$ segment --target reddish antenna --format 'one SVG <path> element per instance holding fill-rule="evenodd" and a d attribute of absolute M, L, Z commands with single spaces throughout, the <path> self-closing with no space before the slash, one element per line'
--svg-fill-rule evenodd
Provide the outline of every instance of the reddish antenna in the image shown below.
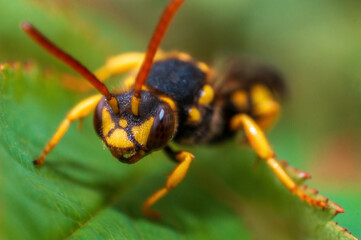
<path fill-rule="evenodd" d="M 131 106 L 133 114 L 137 116 L 139 108 L 140 100 L 141 99 L 140 94 L 142 87 L 145 82 L 150 70 L 153 63 L 154 57 L 159 45 L 163 38 L 166 30 L 170 23 L 173 17 L 181 5 L 185 0 L 172 0 L 167 6 L 164 11 L 157 25 L 149 44 L 142 64 L 138 73 L 136 77 L 134 90 L 134 94 L 132 98 Z"/>
<path fill-rule="evenodd" d="M 22 29 L 36 42 L 47 51 L 60 60 L 69 66 L 81 75 L 91 83 L 100 93 L 104 95 L 112 109 L 115 113 L 119 113 L 118 103 L 115 97 L 112 95 L 104 84 L 98 80 L 96 76 L 89 71 L 86 67 L 67 53 L 62 50 L 54 44 L 48 39 L 38 30 L 31 24 L 27 22 L 21 24 Z"/>

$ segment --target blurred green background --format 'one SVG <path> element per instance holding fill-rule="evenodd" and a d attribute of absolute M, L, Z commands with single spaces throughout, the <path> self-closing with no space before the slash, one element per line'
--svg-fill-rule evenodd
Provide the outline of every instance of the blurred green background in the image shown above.
<path fill-rule="evenodd" d="M 289 95 L 284 107 L 280 121 L 269 133 L 270 140 L 280 158 L 288 160 L 289 164 L 310 173 L 313 178 L 308 184 L 343 207 L 346 213 L 338 215 L 334 221 L 348 228 L 357 236 L 361 236 L 361 50 L 361 0 L 328 0 L 308 1 L 294 0 L 290 1 L 282 0 L 269 1 L 265 0 L 246 1 L 238 0 L 219 1 L 215 0 L 199 0 L 186 2 L 172 24 L 162 45 L 163 50 L 178 50 L 190 53 L 194 58 L 211 63 L 224 56 L 237 55 L 260 59 L 278 68 L 284 75 L 289 86 Z M 135 1 L 107 0 L 100 1 L 94 0 L 59 1 L 43 0 L 0 0 L 0 62 L 36 60 L 42 66 L 61 72 L 73 72 L 36 46 L 20 30 L 19 23 L 24 20 L 31 22 L 64 49 L 69 52 L 91 69 L 95 69 L 101 65 L 108 56 L 128 51 L 144 51 L 157 20 L 167 1 L 161 0 L 139 0 Z"/>

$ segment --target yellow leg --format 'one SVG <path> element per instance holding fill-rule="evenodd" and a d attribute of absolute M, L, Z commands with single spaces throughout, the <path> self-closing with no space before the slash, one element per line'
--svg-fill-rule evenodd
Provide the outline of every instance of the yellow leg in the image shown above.
<path fill-rule="evenodd" d="M 172 172 L 168 178 L 164 187 L 160 189 L 150 196 L 144 203 L 142 207 L 142 210 L 144 214 L 150 217 L 154 217 L 158 219 L 159 215 L 158 213 L 151 210 L 150 209 L 154 204 L 167 194 L 170 190 L 174 188 L 182 181 L 185 176 L 194 157 L 191 153 L 183 151 L 179 151 L 181 152 L 174 153 L 173 156 L 174 160 L 175 160 L 180 163 L 179 164 Z"/>
<path fill-rule="evenodd" d="M 108 58 L 104 66 L 103 66 L 96 71 L 95 74 L 99 80 L 103 82 L 113 75 L 121 74 L 127 72 L 140 66 L 144 57 L 144 53 L 134 52 L 129 52 L 131 53 L 127 53 L 121 54 Z"/>
<path fill-rule="evenodd" d="M 141 64 L 143 60 L 145 55 L 144 53 L 136 52 L 128 52 L 130 53 L 125 53 L 121 54 L 108 58 L 104 66 L 95 71 L 95 74 L 99 80 L 103 82 L 109 78 L 109 77 L 127 72 L 133 69 L 137 69 Z M 156 54 L 155 59 L 156 60 L 163 57 L 164 53 L 162 51 L 158 50 Z"/>
<path fill-rule="evenodd" d="M 104 82 L 112 76 L 120 74 L 125 73 L 133 69 L 137 69 L 141 64 L 144 57 L 144 53 L 136 52 L 125 53 L 121 54 L 108 58 L 104 66 L 101 67 L 97 70 L 95 72 L 96 77 L 102 82 Z M 68 88 L 76 91 L 85 92 L 93 89 L 93 86 L 87 81 L 70 76 L 63 77 L 62 83 Z M 163 53 L 159 50 L 156 55 L 156 59 L 162 57 Z"/>
<path fill-rule="evenodd" d="M 104 66 L 101 67 L 94 73 L 101 82 L 105 82 L 109 78 L 115 75 L 124 73 L 139 67 L 144 57 L 144 53 L 136 52 L 131 52 L 127 53 L 121 54 L 108 58 Z M 86 92 L 91 90 L 94 88 L 88 81 L 71 76 L 66 75 L 62 80 L 62 84 L 66 86 L 66 87 L 75 91 L 82 92 Z"/>
<path fill-rule="evenodd" d="M 43 164 L 48 153 L 57 145 L 68 129 L 71 123 L 75 121 L 76 120 L 83 118 L 90 114 L 94 110 L 102 96 L 101 94 L 97 94 L 86 99 L 77 104 L 75 107 L 70 110 L 66 116 L 67 117 L 63 120 L 54 134 L 43 150 L 39 158 L 37 158 L 34 162 L 34 164 L 39 166 Z"/>
<path fill-rule="evenodd" d="M 252 88 L 251 93 L 251 95 L 254 106 L 254 109 L 252 113 L 256 118 L 257 116 L 257 124 L 264 130 L 269 129 L 273 124 L 279 115 L 280 109 L 279 103 L 276 101 L 273 95 L 267 87 L 262 85 L 256 85 Z"/>
<path fill-rule="evenodd" d="M 260 129 L 266 130 L 270 128 L 274 123 L 276 121 L 280 111 L 280 108 L 279 103 L 273 100 L 267 100 L 258 105 L 256 105 L 254 110 L 253 113 L 257 118 L 257 124 L 262 128 Z"/>
<path fill-rule="evenodd" d="M 312 197 L 305 192 L 300 188 L 297 185 L 289 176 L 284 170 L 279 162 L 276 160 L 274 151 L 273 151 L 260 127 L 255 123 L 253 119 L 248 116 L 244 114 L 239 114 L 232 118 L 231 123 L 231 129 L 237 130 L 243 127 L 248 140 L 249 140 L 250 144 L 257 154 L 259 156 L 266 161 L 268 165 L 283 184 L 293 193 L 303 200 L 312 205 L 323 207 L 326 207 L 326 202 L 317 200 Z"/>

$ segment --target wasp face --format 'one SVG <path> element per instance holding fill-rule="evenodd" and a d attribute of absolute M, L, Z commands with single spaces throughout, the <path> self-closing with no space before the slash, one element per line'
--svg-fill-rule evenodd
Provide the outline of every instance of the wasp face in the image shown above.
<path fill-rule="evenodd" d="M 119 113 L 115 114 L 104 98 L 98 104 L 94 117 L 94 125 L 98 134 L 113 155 L 121 161 L 127 163 L 133 163 L 152 151 L 162 148 L 167 145 L 169 141 L 173 138 L 176 128 L 176 115 L 169 105 L 155 96 L 150 91 L 143 91 L 141 95 L 142 98 L 139 107 L 139 116 L 132 115 L 131 106 L 131 98 L 133 93 L 129 92 L 116 95 L 119 105 Z"/>

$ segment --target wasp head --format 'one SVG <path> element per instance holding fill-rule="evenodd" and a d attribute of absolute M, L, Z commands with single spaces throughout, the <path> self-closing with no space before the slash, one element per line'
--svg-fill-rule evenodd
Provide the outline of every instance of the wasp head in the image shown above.
<path fill-rule="evenodd" d="M 97 107 L 94 116 L 94 126 L 97 133 L 114 156 L 124 163 L 133 163 L 152 151 L 162 148 L 167 145 L 169 141 L 173 138 L 176 128 L 176 114 L 166 102 L 161 100 L 149 91 L 142 91 L 138 117 L 131 112 L 131 100 L 133 92 L 122 93 L 115 96 L 119 105 L 119 113 L 115 114 L 112 109 L 108 104 L 105 98 L 102 98 Z"/>

